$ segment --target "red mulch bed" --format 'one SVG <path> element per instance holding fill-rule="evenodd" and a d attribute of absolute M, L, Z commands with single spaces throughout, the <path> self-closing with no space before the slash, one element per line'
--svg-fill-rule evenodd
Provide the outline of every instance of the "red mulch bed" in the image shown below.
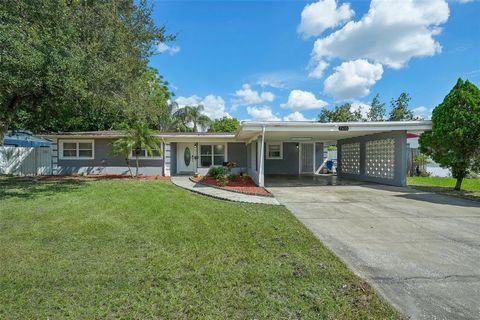
<path fill-rule="evenodd" d="M 229 191 L 247 194 L 261 196 L 274 196 L 265 189 L 265 188 L 257 186 L 250 177 L 245 177 L 243 178 L 239 177 L 235 177 L 235 179 L 229 181 L 226 186 L 220 186 L 217 182 L 215 178 L 208 176 L 199 176 L 189 178 L 194 182 L 203 184 L 222 189 Z"/>
<path fill-rule="evenodd" d="M 44 176 L 39 179 L 48 180 L 71 179 L 83 179 L 104 180 L 120 179 L 143 180 L 170 180 L 170 176 L 147 176 L 131 177 L 130 175 L 110 174 L 94 174 L 90 175 L 70 175 Z"/>

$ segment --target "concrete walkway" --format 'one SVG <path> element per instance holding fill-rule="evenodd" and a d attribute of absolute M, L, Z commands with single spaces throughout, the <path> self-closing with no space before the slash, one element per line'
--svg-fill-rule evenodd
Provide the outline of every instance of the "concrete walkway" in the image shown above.
<path fill-rule="evenodd" d="M 215 198 L 225 200 L 233 201 L 237 202 L 254 203 L 260 204 L 279 205 L 279 202 L 273 197 L 267 197 L 244 194 L 228 191 L 223 190 L 216 188 L 211 187 L 201 184 L 192 182 L 187 176 L 175 176 L 171 178 L 172 183 L 180 187 L 188 190 L 194 192 Z"/>
<path fill-rule="evenodd" d="M 353 186 L 282 186 L 268 188 L 278 200 L 284 205 L 356 273 L 373 285 L 384 297 L 404 314 L 413 319 L 480 319 L 480 203 L 404 188 L 398 188 L 375 185 Z"/>

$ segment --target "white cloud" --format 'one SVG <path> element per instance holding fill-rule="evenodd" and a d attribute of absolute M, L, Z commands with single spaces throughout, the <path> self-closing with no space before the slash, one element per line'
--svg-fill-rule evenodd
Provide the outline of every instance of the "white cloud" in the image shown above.
<path fill-rule="evenodd" d="M 202 99 L 195 95 L 188 97 L 179 96 L 175 101 L 181 109 L 186 106 L 194 106 L 203 105 L 204 109 L 203 113 L 212 119 L 220 118 L 225 116 L 230 117 L 230 116 L 225 110 L 225 102 L 222 97 L 211 94 Z"/>
<path fill-rule="evenodd" d="M 169 53 L 170 55 L 174 55 L 178 53 L 181 50 L 179 46 L 170 46 L 162 42 L 161 41 L 158 45 L 157 43 L 157 50 L 161 53 Z"/>
<path fill-rule="evenodd" d="M 297 31 L 307 38 L 313 36 L 318 36 L 326 29 L 335 27 L 349 20 L 354 15 L 354 11 L 350 8 L 350 4 L 342 4 L 341 6 L 337 6 L 336 0 L 319 0 L 318 2 L 312 3 L 305 6 L 301 14 L 301 21 Z"/>
<path fill-rule="evenodd" d="M 323 38 L 316 40 L 312 54 L 315 61 L 319 61 L 330 58 L 340 58 L 346 60 L 365 59 L 394 68 L 402 68 L 412 57 L 420 57 L 433 56 L 441 51 L 441 45 L 433 38 L 441 32 L 439 26 L 447 21 L 449 16 L 449 9 L 446 0 L 408 0 L 396 1 L 372 0 L 368 12 L 358 21 L 351 21 L 335 32 Z"/>
<path fill-rule="evenodd" d="M 370 64 L 367 60 L 360 59 L 353 61 L 343 62 L 341 65 L 335 68 L 335 72 L 324 81 L 324 92 L 331 95 L 338 100 L 344 100 L 367 95 L 370 93 L 370 89 L 377 81 L 381 79 L 383 72 L 383 68 L 381 64 Z"/>
<path fill-rule="evenodd" d="M 308 91 L 296 90 L 292 90 L 289 95 L 287 103 L 281 105 L 282 108 L 289 108 L 295 110 L 304 110 L 319 109 L 329 104 L 321 99 L 317 99 L 313 93 Z"/>
<path fill-rule="evenodd" d="M 182 108 L 186 106 L 196 106 L 201 103 L 200 102 L 201 98 L 195 95 L 191 95 L 193 96 L 187 97 L 179 96 L 175 101 L 181 109 Z"/>
<path fill-rule="evenodd" d="M 322 78 L 324 72 L 329 65 L 330 64 L 323 60 L 321 60 L 317 62 L 315 67 L 309 72 L 308 77 L 318 79 Z"/>
<path fill-rule="evenodd" d="M 367 119 L 369 111 L 370 111 L 371 107 L 371 106 L 362 102 L 356 101 L 355 101 L 351 103 L 351 106 L 350 111 L 353 112 L 360 111 L 361 114 L 363 119 Z"/>
<path fill-rule="evenodd" d="M 263 106 L 265 107 L 247 107 L 247 113 L 254 119 L 252 120 L 261 121 L 280 121 L 281 119 L 273 113 L 271 108 L 267 106 Z"/>
<path fill-rule="evenodd" d="M 235 101 L 235 104 L 240 105 L 246 105 L 257 104 L 267 102 L 272 102 L 275 97 L 273 93 L 268 91 L 261 92 L 261 93 L 252 89 L 249 84 L 244 84 L 241 89 L 237 90 L 234 95 L 236 97 L 240 99 Z"/>
<path fill-rule="evenodd" d="M 422 106 L 412 109 L 412 111 L 415 117 L 421 118 L 427 120 L 431 119 L 431 115 L 434 108 L 428 108 L 424 106 Z"/>
<path fill-rule="evenodd" d="M 283 117 L 283 120 L 286 121 L 313 121 L 314 119 L 305 118 L 305 116 L 301 113 L 297 111 L 294 112 L 288 115 Z"/>
<path fill-rule="evenodd" d="M 201 102 L 201 103 L 204 107 L 204 113 L 212 119 L 216 119 L 221 118 L 225 116 L 230 117 L 230 116 L 225 110 L 225 102 L 222 97 L 213 95 L 214 94 L 210 94 L 205 97 Z"/>

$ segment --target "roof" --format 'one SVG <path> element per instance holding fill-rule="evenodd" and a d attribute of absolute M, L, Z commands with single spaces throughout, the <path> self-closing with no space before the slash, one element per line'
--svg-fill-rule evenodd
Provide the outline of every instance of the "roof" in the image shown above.
<path fill-rule="evenodd" d="M 99 138 L 118 138 L 126 136 L 126 131 L 116 130 L 109 130 L 107 131 L 90 131 L 68 132 L 61 132 L 41 134 L 39 136 L 50 138 L 66 138 L 70 137 Z M 234 138 L 236 133 L 224 133 L 202 132 L 166 132 L 164 133 L 158 133 L 157 135 L 164 138 L 171 137 L 201 137 L 224 138 Z"/>
<path fill-rule="evenodd" d="M 191 139 L 204 139 L 210 141 L 217 139 L 234 140 L 248 140 L 262 132 L 264 130 L 270 134 L 279 137 L 283 135 L 293 136 L 297 135 L 314 134 L 318 136 L 333 137 L 337 136 L 344 137 L 362 135 L 379 132 L 398 131 L 412 131 L 419 132 L 431 129 L 431 121 L 425 121 L 390 121 L 368 122 L 344 122 L 322 123 L 314 121 L 266 121 L 262 122 L 254 121 L 242 121 L 239 127 L 235 133 L 188 132 L 173 132 L 159 133 L 158 136 L 167 139 L 175 139 L 179 141 L 194 141 Z M 95 138 L 115 138 L 125 136 L 125 131 L 112 130 L 110 131 L 59 132 L 39 135 L 48 138 L 65 138 L 72 137 Z"/>

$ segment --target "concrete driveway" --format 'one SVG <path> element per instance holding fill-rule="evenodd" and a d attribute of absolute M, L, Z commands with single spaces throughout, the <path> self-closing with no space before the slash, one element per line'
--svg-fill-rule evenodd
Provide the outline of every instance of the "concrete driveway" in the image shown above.
<path fill-rule="evenodd" d="M 340 257 L 352 270 L 365 279 L 381 293 L 384 297 L 404 314 L 415 319 L 480 319 L 480 203 L 447 197 L 409 189 L 374 185 L 300 186 L 289 186 L 283 183 L 269 188 L 276 198 L 296 215 L 308 228 Z"/>

